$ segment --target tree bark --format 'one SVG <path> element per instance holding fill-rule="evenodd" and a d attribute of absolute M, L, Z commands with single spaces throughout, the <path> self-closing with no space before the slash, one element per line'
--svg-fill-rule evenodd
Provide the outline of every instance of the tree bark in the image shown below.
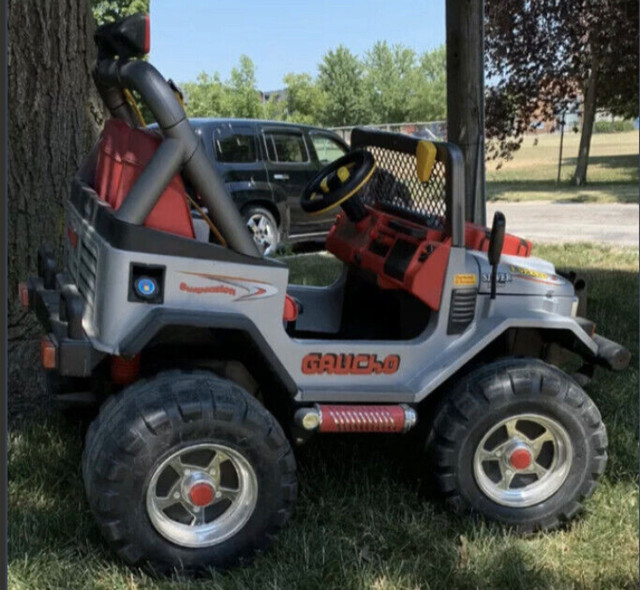
<path fill-rule="evenodd" d="M 464 155 L 465 177 L 465 212 L 466 220 L 484 225 L 486 221 L 485 180 L 485 147 L 484 143 L 485 129 L 484 100 L 484 0 L 446 0 L 447 123 L 447 139 L 460 147 Z"/>
<path fill-rule="evenodd" d="M 586 184 L 587 178 L 587 171 L 591 139 L 595 120 L 597 100 L 597 88 L 599 61 L 595 54 L 592 60 L 591 69 L 584 90 L 583 115 L 583 119 L 577 164 L 572 181 L 574 185 L 579 186 Z"/>
<path fill-rule="evenodd" d="M 63 200 L 67 193 L 71 177 L 96 138 L 104 112 L 91 78 L 91 69 L 95 56 L 92 38 L 95 24 L 90 10 L 89 0 L 8 0 L 8 216 L 8 301 L 10 338 L 16 338 L 28 332 L 32 319 L 23 312 L 17 301 L 17 283 L 36 271 L 36 256 L 39 245 L 45 239 L 59 249 L 63 230 Z"/>

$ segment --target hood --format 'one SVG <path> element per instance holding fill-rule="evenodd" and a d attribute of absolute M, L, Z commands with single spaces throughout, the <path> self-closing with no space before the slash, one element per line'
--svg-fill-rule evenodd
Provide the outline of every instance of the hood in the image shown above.
<path fill-rule="evenodd" d="M 533 257 L 524 257 L 503 255 L 498 266 L 497 279 L 497 295 L 532 295 L 570 297 L 575 295 L 573 285 L 567 280 L 556 273 L 554 265 L 546 260 Z M 479 293 L 490 293 L 491 266 L 485 253 L 473 252 L 474 257 L 479 267 L 480 282 Z"/>

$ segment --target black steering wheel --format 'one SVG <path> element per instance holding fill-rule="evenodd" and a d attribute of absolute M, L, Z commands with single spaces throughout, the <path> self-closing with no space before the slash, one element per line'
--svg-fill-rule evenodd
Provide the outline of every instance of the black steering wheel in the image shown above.
<path fill-rule="evenodd" d="M 301 206 L 304 211 L 312 215 L 321 214 L 339 205 L 343 205 L 361 190 L 364 185 L 369 181 L 376 167 L 375 161 L 371 153 L 362 149 L 358 149 L 350 152 L 326 166 L 305 186 L 301 198 Z"/>

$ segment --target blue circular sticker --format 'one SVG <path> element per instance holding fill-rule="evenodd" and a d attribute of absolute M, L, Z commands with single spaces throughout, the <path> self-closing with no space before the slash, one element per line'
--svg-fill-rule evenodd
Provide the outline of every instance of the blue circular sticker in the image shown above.
<path fill-rule="evenodd" d="M 137 279 L 135 283 L 135 288 L 138 295 L 145 298 L 149 298 L 153 297 L 156 293 L 158 289 L 157 283 L 154 279 L 146 277 L 142 277 Z"/>

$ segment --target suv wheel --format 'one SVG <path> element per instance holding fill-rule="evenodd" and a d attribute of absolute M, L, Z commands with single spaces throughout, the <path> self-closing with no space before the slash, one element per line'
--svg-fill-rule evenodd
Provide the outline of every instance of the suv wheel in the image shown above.
<path fill-rule="evenodd" d="M 245 210 L 244 215 L 245 222 L 255 242 L 258 246 L 261 252 L 266 256 L 274 254 L 278 246 L 280 239 L 280 235 L 277 222 L 271 212 L 262 207 L 252 206 Z"/>

